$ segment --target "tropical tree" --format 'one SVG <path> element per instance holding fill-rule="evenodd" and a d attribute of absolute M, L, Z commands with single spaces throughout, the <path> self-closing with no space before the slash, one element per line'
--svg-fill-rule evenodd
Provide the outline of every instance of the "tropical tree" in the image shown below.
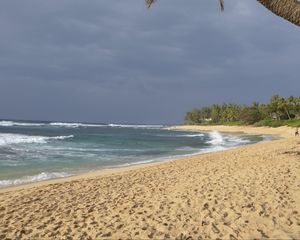
<path fill-rule="evenodd" d="M 211 107 L 211 117 L 213 122 L 216 123 L 220 121 L 221 117 L 221 109 L 219 105 L 215 104 L 214 103 Z"/>
<path fill-rule="evenodd" d="M 272 12 L 277 15 L 298 26 L 300 26 L 300 0 L 256 0 L 263 5 Z M 158 0 L 145 0 L 147 6 L 150 7 L 153 3 L 157 1 Z M 219 0 L 220 6 L 222 11 L 224 8 L 224 0 Z"/>
<path fill-rule="evenodd" d="M 270 115 L 272 119 L 280 120 L 281 118 L 282 113 L 281 110 L 282 101 L 280 96 L 278 95 L 273 95 L 270 100 L 270 103 L 268 105 Z"/>
<path fill-rule="evenodd" d="M 211 120 L 211 109 L 208 107 L 205 107 L 201 108 L 202 117 L 204 121 L 208 121 Z"/>
<path fill-rule="evenodd" d="M 200 110 L 196 108 L 193 108 L 191 112 L 187 112 L 185 118 L 186 122 L 190 124 L 198 124 L 202 123 L 203 116 L 202 115 Z"/>
<path fill-rule="evenodd" d="M 240 120 L 247 124 L 253 124 L 261 120 L 261 111 L 260 113 L 259 108 L 254 105 L 250 107 L 245 107 L 242 111 L 240 115 Z"/>
<path fill-rule="evenodd" d="M 289 103 L 288 99 L 286 99 L 282 97 L 281 99 L 280 97 L 280 104 L 279 102 L 280 109 L 282 113 L 282 115 L 286 117 L 290 120 L 291 119 L 291 115 L 290 113 L 291 109 L 291 105 Z"/>
<path fill-rule="evenodd" d="M 242 105 L 231 103 L 215 104 L 208 106 L 199 108 L 195 108 L 191 111 L 186 113 L 185 119 L 188 124 L 201 124 L 214 123 L 216 124 L 231 123 L 231 124 L 236 122 L 248 124 L 255 124 L 260 122 L 270 124 L 271 122 L 273 126 L 279 126 L 287 120 L 300 119 L 300 97 L 294 97 L 292 96 L 285 98 L 278 95 L 273 95 L 270 99 L 269 103 L 265 104 L 261 104 L 258 102 L 254 102 L 250 105 Z"/>
<path fill-rule="evenodd" d="M 258 109 L 260 113 L 261 117 L 261 119 L 265 119 L 270 118 L 270 114 L 268 106 L 268 104 L 259 104 Z"/>
<path fill-rule="evenodd" d="M 293 117 L 298 116 L 300 113 L 300 98 L 295 97 L 291 96 L 286 99 L 290 115 Z"/>

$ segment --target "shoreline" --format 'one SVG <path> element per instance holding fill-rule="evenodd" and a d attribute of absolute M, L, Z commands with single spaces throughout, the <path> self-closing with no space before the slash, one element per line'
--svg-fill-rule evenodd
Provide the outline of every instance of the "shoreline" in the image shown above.
<path fill-rule="evenodd" d="M 34 187 L 38 187 L 50 184 L 60 183 L 83 179 L 88 178 L 100 177 L 112 174 L 129 171 L 131 170 L 164 163 L 170 161 L 183 160 L 190 157 L 199 156 L 206 154 L 211 154 L 216 152 L 225 151 L 245 146 L 264 143 L 265 142 L 277 140 L 276 136 L 283 138 L 287 138 L 286 129 L 280 131 L 274 130 L 272 128 L 267 131 L 262 131 L 262 128 L 257 131 L 250 130 L 254 127 L 247 127 L 245 130 L 244 127 L 239 127 L 237 130 L 236 127 L 226 126 L 218 126 L 217 130 L 213 125 L 208 126 L 190 125 L 176 125 L 174 126 L 165 128 L 166 130 L 175 131 L 190 131 L 194 132 L 209 131 L 216 131 L 226 133 L 239 133 L 263 135 L 264 134 L 273 136 L 274 138 L 266 141 L 262 141 L 245 145 L 241 145 L 225 149 L 218 150 L 205 152 L 201 152 L 193 153 L 185 155 L 173 156 L 156 159 L 149 162 L 143 163 L 134 164 L 127 166 L 121 166 L 111 167 L 84 172 L 70 176 L 55 178 L 32 182 L 23 183 L 4 187 L 0 188 L 0 193 L 30 188 Z"/>
<path fill-rule="evenodd" d="M 3 193 L 14 191 L 22 190 L 39 187 L 45 186 L 51 184 L 56 184 L 74 181 L 77 181 L 83 179 L 91 179 L 99 177 L 104 177 L 129 171 L 150 166 L 164 163 L 166 161 L 152 161 L 154 162 L 135 164 L 129 166 L 115 167 L 100 169 L 92 171 L 80 173 L 81 174 L 64 177 L 58 178 L 54 178 L 40 181 L 32 182 L 0 188 L 0 194 Z M 174 161 L 178 159 L 170 159 L 170 161 Z M 182 158 L 177 158 L 180 159 Z"/>
<path fill-rule="evenodd" d="M 74 175 L 66 177 L 48 179 L 40 181 L 24 183 L 0 188 L 0 193 L 8 191 L 12 191 L 21 189 L 26 188 L 36 187 L 54 183 L 60 183 L 66 181 L 70 181 L 77 180 L 83 178 L 102 176 L 107 174 L 111 174 L 118 173 L 123 171 L 127 171 L 141 167 L 144 167 L 158 164 L 162 164 L 167 161 L 174 161 L 187 158 L 188 157 L 214 153 L 214 152 L 225 151 L 232 149 L 232 148 L 221 150 L 209 152 L 196 153 L 180 156 L 167 157 L 159 160 L 146 163 L 135 164 L 128 166 L 112 167 L 95 170 Z M 257 128 L 257 127 L 234 126 L 212 125 L 207 126 L 193 125 L 175 125 L 175 126 L 164 128 L 171 131 L 189 131 L 196 132 L 201 131 L 216 131 L 226 133 L 234 133 L 257 134 L 264 134 L 271 135 L 275 138 L 267 141 L 272 141 L 277 140 L 276 137 L 285 138 L 290 137 L 288 133 L 292 131 L 292 128 L 286 127 L 275 128 L 261 127 Z M 261 142 L 250 144 L 251 145 L 266 142 L 261 140 Z M 240 148 L 246 145 L 241 145 L 234 148 Z"/>
<path fill-rule="evenodd" d="M 170 130 L 181 131 L 213 131 L 213 130 L 226 133 L 235 133 L 256 134 L 264 134 L 269 135 L 278 136 L 281 138 L 287 138 L 292 137 L 294 136 L 294 132 L 292 127 L 290 127 L 284 126 L 275 128 L 269 127 L 264 127 L 242 126 L 237 126 L 215 125 L 178 125 L 176 126 L 169 127 L 166 129 Z"/>
<path fill-rule="evenodd" d="M 260 239 L 264 238 L 283 239 L 298 239 L 300 235 L 300 174 L 299 149 L 300 139 L 284 134 L 282 139 L 247 145 L 223 151 L 202 154 L 173 160 L 85 174 L 78 176 L 41 182 L 13 187 L 0 192 L 0 238 L 24 238 L 43 239 L 64 238 L 77 239 L 81 238 L 90 239 L 170 239 L 191 237 L 196 239 L 200 237 L 208 239 Z"/>

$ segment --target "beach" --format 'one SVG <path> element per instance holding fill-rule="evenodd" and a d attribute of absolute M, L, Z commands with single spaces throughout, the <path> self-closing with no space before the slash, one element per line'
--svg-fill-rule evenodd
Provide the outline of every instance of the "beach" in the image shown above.
<path fill-rule="evenodd" d="M 230 126 L 218 125 L 214 126 L 208 125 L 177 125 L 179 126 L 174 126 L 167 128 L 170 130 L 176 130 L 181 131 L 179 130 L 188 131 L 212 131 L 212 130 L 216 131 L 232 133 L 236 133 L 257 134 L 266 134 L 281 138 L 289 138 L 293 136 L 294 136 L 294 128 L 289 127 L 285 126 L 275 128 L 267 127 L 263 127 L 241 126 Z"/>
<path fill-rule="evenodd" d="M 233 149 L 187 157 L 158 163 L 146 164 L 132 167 L 89 173 L 74 177 L 29 184 L 0 190 L 0 239 L 165 239 L 260 239 L 264 238 L 281 239 L 300 239 L 300 138 L 293 137 L 293 129 L 286 127 L 274 128 L 228 127 L 208 126 L 204 127 L 192 126 L 179 126 L 171 129 L 176 130 L 242 132 L 252 134 L 273 134 L 281 139 L 244 146 Z"/>

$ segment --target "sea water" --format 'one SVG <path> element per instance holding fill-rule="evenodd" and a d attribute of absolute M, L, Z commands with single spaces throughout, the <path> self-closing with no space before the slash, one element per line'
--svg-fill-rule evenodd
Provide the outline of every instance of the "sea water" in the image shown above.
<path fill-rule="evenodd" d="M 105 124 L 50 122 L 8 121 L 0 120 L 0 188 L 9 186 L 55 178 L 65 177 L 95 170 L 127 166 L 171 159 L 187 155 L 217 151 L 261 141 L 266 138 L 261 135 L 227 134 L 216 132 L 194 132 L 172 131 L 167 130 L 161 125 L 139 125 Z"/>

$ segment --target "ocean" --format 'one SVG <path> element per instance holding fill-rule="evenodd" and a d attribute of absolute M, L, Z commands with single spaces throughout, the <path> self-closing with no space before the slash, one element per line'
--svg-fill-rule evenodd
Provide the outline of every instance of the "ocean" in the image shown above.
<path fill-rule="evenodd" d="M 158 161 L 165 161 L 183 156 L 222 150 L 265 140 L 267 136 L 259 135 L 231 134 L 220 133 L 215 131 L 209 132 L 194 132 L 172 131 L 166 130 L 165 126 L 159 125 L 94 124 L 80 123 L 52 122 L 14 121 L 0 120 L 0 188 L 55 178 L 65 177 L 102 169 L 108 169 Z"/>

